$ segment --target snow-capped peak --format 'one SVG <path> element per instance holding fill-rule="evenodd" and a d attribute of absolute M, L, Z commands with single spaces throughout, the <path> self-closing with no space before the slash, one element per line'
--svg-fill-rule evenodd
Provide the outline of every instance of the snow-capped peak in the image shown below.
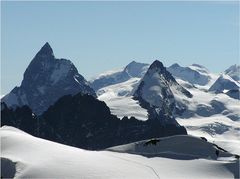
<path fill-rule="evenodd" d="M 189 92 L 177 83 L 173 76 L 169 73 L 160 61 L 156 60 L 150 66 L 147 72 L 142 79 L 137 89 L 134 94 L 134 97 L 138 100 L 139 100 L 143 107 L 147 108 L 149 110 L 156 110 L 152 113 L 156 113 L 157 114 L 153 114 L 152 118 L 153 117 L 164 115 L 168 116 L 168 119 L 172 114 L 171 110 L 172 111 L 174 111 L 176 106 L 175 100 L 174 98 L 174 94 L 180 94 L 187 97 L 192 97 L 191 93 Z"/>
<path fill-rule="evenodd" d="M 240 65 L 235 64 L 235 65 L 230 66 L 229 68 L 224 71 L 224 73 L 228 75 L 233 79 L 237 81 L 240 81 Z"/>
<path fill-rule="evenodd" d="M 228 75 L 224 74 L 221 74 L 220 76 L 215 82 L 209 89 L 209 91 L 214 91 L 216 93 L 220 93 L 225 91 L 223 90 L 239 90 L 240 86 L 240 84 L 234 80 Z"/>
<path fill-rule="evenodd" d="M 177 64 L 174 64 L 167 68 L 167 69 L 175 78 L 183 80 L 195 85 L 205 86 L 206 85 L 210 82 L 212 81 L 213 75 L 209 73 L 209 71 L 204 66 L 196 64 L 193 64 L 187 67 L 183 67 Z"/>
<path fill-rule="evenodd" d="M 148 74 L 151 73 L 155 73 L 155 72 L 164 76 L 164 78 L 165 78 L 169 81 L 171 81 L 176 82 L 176 81 L 171 74 L 171 72 L 170 74 L 164 66 L 163 66 L 162 62 L 161 62 L 157 60 L 155 60 L 150 66 L 147 72 Z"/>
<path fill-rule="evenodd" d="M 148 64 L 143 63 L 139 63 L 135 61 L 133 61 L 127 65 L 124 70 L 126 72 L 127 72 L 130 77 L 139 77 L 139 78 L 143 76 L 146 72 L 148 67 Z"/>
<path fill-rule="evenodd" d="M 175 63 L 170 66 L 170 67 L 175 69 L 176 68 L 180 67 L 181 66 L 177 63 Z"/>

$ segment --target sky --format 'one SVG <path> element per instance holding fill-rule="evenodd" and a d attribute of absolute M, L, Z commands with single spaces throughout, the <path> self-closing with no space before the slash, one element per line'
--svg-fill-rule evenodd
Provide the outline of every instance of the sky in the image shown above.
<path fill-rule="evenodd" d="M 21 84 L 23 78 L 23 74 L 28 65 L 35 55 L 46 42 L 50 43 L 56 57 L 70 59 L 75 65 L 80 73 L 87 79 L 107 70 L 117 69 L 125 66 L 133 60 L 140 62 L 150 63 L 157 59 L 163 62 L 165 66 L 169 66 L 174 63 L 178 63 L 183 66 L 187 66 L 196 63 L 206 66 L 209 70 L 216 73 L 220 73 L 233 64 L 239 64 L 239 2 L 190 2 L 166 2 L 162 1 L 144 2 L 115 2 L 111 1 L 99 2 L 83 2 L 79 1 L 67 2 L 53 2 L 49 1 L 35 2 L 5 2 L 1 1 L 1 95 L 6 94 L 16 86 Z"/>

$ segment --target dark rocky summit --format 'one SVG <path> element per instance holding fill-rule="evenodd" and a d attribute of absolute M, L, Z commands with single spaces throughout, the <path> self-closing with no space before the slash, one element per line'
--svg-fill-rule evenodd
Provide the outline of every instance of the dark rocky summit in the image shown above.
<path fill-rule="evenodd" d="M 94 90 L 90 87 L 84 77 L 79 74 L 77 69 L 74 65 L 70 60 L 63 59 L 59 59 L 55 58 L 54 54 L 52 49 L 47 42 L 36 55 L 31 62 L 24 73 L 24 77 L 20 86 L 15 88 L 8 94 L 2 98 L 2 101 L 6 103 L 8 106 L 13 107 L 27 105 L 32 109 L 34 113 L 39 114 L 47 110 L 49 106 L 53 104 L 61 97 L 68 94 L 76 94 L 80 92 L 83 94 L 89 94 L 96 97 Z"/>

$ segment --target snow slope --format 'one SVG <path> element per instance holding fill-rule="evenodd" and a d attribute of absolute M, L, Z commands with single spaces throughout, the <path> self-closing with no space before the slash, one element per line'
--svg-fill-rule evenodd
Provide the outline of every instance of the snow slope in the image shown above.
<path fill-rule="evenodd" d="M 196 114 L 201 116 L 206 117 L 217 114 L 222 114 L 227 116 L 233 120 L 240 120 L 238 116 L 239 115 L 240 115 L 239 109 L 240 109 L 238 100 L 234 99 L 223 93 L 216 94 L 214 93 L 209 92 L 205 90 L 194 87 L 190 88 L 187 88 L 191 93 L 194 96 L 190 99 L 186 98 L 183 96 L 178 95 L 176 99 L 184 103 L 188 106 L 188 110 L 184 115 L 184 117 L 188 117 L 189 115 L 191 116 Z M 179 84 L 183 84 L 183 87 L 185 82 L 181 80 L 177 80 Z"/>
<path fill-rule="evenodd" d="M 124 82 L 102 88 L 97 91 L 98 99 L 104 101 L 110 108 L 112 114 L 116 115 L 120 118 L 121 118 L 125 116 L 129 117 L 133 116 L 140 120 L 147 120 L 148 118 L 148 114 L 147 110 L 143 108 L 139 105 L 138 101 L 132 99 L 132 93 L 133 89 L 137 86 L 140 80 L 140 78 L 130 78 L 130 79 Z"/>
<path fill-rule="evenodd" d="M 180 79 L 187 82 L 191 83 L 200 88 L 208 87 L 207 90 L 211 84 L 212 85 L 215 80 L 217 79 L 218 75 L 212 73 L 208 71 L 208 69 L 201 65 L 195 64 L 193 64 L 187 67 L 183 67 L 176 63 L 167 68 L 167 69 L 176 79 Z"/>
<path fill-rule="evenodd" d="M 208 83 L 210 79 L 208 72 L 205 68 L 201 67 L 201 69 L 199 66 L 193 65 L 189 67 L 182 67 L 176 63 L 167 68 L 168 71 L 176 77 L 194 84 L 204 85 Z"/>
<path fill-rule="evenodd" d="M 239 100 L 232 98 L 227 95 L 223 93 L 216 94 L 208 92 L 208 91 L 196 88 L 187 88 L 193 95 L 192 99 L 190 100 L 181 96 L 179 96 L 175 99 L 183 102 L 188 106 L 188 110 L 182 116 L 177 116 L 176 120 L 182 125 L 185 126 L 189 134 L 197 136 L 203 136 L 212 142 L 216 142 L 219 146 L 227 148 L 229 151 L 234 152 L 240 154 L 240 105 Z M 180 84 L 186 82 L 179 80 L 177 80 Z"/>
<path fill-rule="evenodd" d="M 188 136 L 180 136 L 180 138 L 173 137 L 160 139 L 160 143 L 155 146 L 144 146 L 143 142 L 128 144 L 128 150 L 124 147 L 120 146 L 104 151 L 88 151 L 52 142 L 34 137 L 14 128 L 5 126 L 0 129 L 2 146 L 1 159 L 2 164 L 1 167 L 3 177 L 16 176 L 13 178 L 86 178 L 90 179 L 99 178 L 139 178 L 137 179 L 146 178 L 198 178 L 235 178 L 239 177 L 238 168 L 239 162 L 229 154 L 224 155 L 220 151 L 220 158 L 216 161 L 214 152 L 216 149 L 210 144 L 199 139 Z M 195 141 L 195 150 L 199 145 L 203 151 L 204 155 L 200 152 L 199 158 L 191 159 L 190 150 L 186 150 L 190 144 L 189 141 Z M 166 156 L 162 157 L 155 155 L 155 150 L 171 154 L 171 149 L 178 152 L 187 151 L 181 160 L 177 154 L 175 158 Z M 185 146 L 179 149 L 172 148 L 177 141 L 183 144 L 186 140 Z M 150 151 L 152 156 L 145 156 L 141 154 L 145 151 Z M 130 151 L 138 151 L 134 154 L 127 153 Z M 161 151 L 161 141 L 164 147 Z M 211 157 L 206 158 L 207 154 Z"/>

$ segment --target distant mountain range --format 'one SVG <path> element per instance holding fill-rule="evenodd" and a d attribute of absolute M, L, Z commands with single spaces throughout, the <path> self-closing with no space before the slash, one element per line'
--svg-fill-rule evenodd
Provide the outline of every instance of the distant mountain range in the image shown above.
<path fill-rule="evenodd" d="M 212 73 L 206 68 L 198 64 L 194 64 L 188 67 L 182 67 L 178 64 L 174 64 L 166 69 L 168 76 L 172 77 L 168 79 L 161 74 L 159 75 L 152 74 L 153 78 L 146 79 L 149 75 L 144 76 L 140 77 L 130 77 L 126 79 L 119 79 L 120 82 L 113 81 L 115 82 L 109 85 L 105 85 L 101 88 L 96 91 L 99 99 L 104 101 L 107 103 L 114 114 L 121 116 L 121 112 L 126 112 L 130 110 L 130 114 L 135 114 L 135 116 L 138 116 L 138 112 L 141 114 L 144 113 L 144 109 L 137 112 L 133 112 L 139 106 L 133 105 L 126 109 L 124 107 L 121 103 L 128 104 L 133 104 L 132 98 L 135 94 L 135 100 L 137 95 L 136 93 L 137 89 L 139 92 L 140 85 L 144 78 L 144 83 L 150 83 L 146 89 L 141 95 L 147 98 L 152 98 L 151 105 L 156 106 L 165 101 L 161 98 L 165 95 L 160 94 L 161 88 L 166 89 L 164 93 L 169 95 L 166 99 L 171 101 L 171 102 L 175 101 L 172 110 L 177 109 L 174 113 L 178 115 L 185 111 L 185 114 L 194 112 L 200 115 L 207 116 L 218 113 L 219 109 L 209 109 L 209 105 L 201 104 L 201 99 L 198 99 L 198 101 L 194 102 L 194 110 L 193 112 L 190 105 L 193 101 L 189 99 L 190 95 L 185 99 L 187 93 L 191 93 L 191 90 L 196 90 L 200 92 L 211 96 L 212 93 L 220 93 L 225 94 L 234 99 L 239 99 L 239 83 L 233 79 L 227 74 L 218 75 Z M 100 78 L 96 77 L 98 82 L 113 78 L 116 74 L 116 72 L 111 73 L 107 72 L 105 76 L 104 73 L 100 75 Z M 145 68 L 150 66 L 146 63 L 143 70 L 139 70 L 139 74 L 145 74 L 146 72 Z M 236 73 L 231 73 L 228 69 L 228 73 L 236 75 Z M 175 86 L 171 81 L 176 81 Z M 210 102 L 212 97 L 206 100 Z M 166 87 L 165 83 L 167 80 L 168 82 Z M 166 79 L 161 80 L 162 76 Z M 234 70 L 237 68 L 229 68 Z M 92 85 L 95 81 L 91 81 Z M 154 78 L 157 79 L 153 82 Z M 133 65 L 133 62 L 129 63 Z M 224 78 L 223 75 L 225 80 L 220 80 Z M 216 106 L 211 107 L 216 108 Z M 134 64 L 137 64 L 135 61 Z M 140 63 L 138 64 L 144 65 Z"/>
<path fill-rule="evenodd" d="M 223 136 L 237 137 L 237 132 L 240 127 L 239 108 L 237 104 L 239 97 L 239 65 L 233 65 L 220 75 L 211 73 L 208 69 L 198 64 L 194 64 L 188 67 L 182 67 L 176 63 L 166 68 L 158 59 L 151 64 L 140 63 L 133 61 L 120 70 L 103 73 L 88 83 L 70 60 L 55 58 L 51 47 L 47 42 L 35 56 L 24 73 L 24 77 L 20 86 L 15 88 L 8 94 L 1 99 L 2 125 L 10 125 L 21 129 L 36 136 L 62 143 L 88 149 L 98 149 L 149 138 L 180 134 L 186 134 L 186 129 L 179 124 L 185 125 L 191 134 L 202 135 L 208 134 L 210 137 Z"/>

